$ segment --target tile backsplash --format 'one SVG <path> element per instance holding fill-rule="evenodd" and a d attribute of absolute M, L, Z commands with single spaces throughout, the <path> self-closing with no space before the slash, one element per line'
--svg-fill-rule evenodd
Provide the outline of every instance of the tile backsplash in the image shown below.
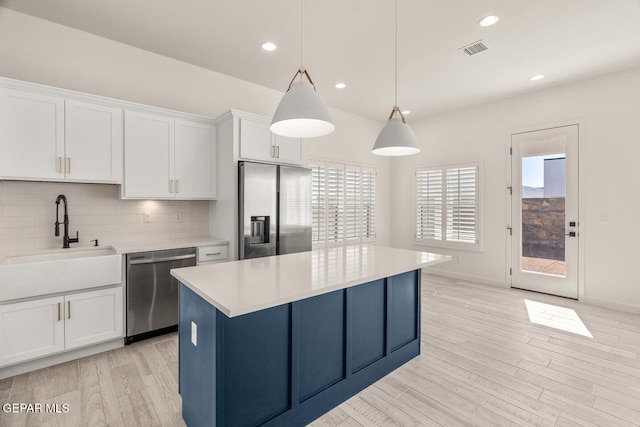
<path fill-rule="evenodd" d="M 60 194 L 64 194 L 68 200 L 69 234 L 72 238 L 79 231 L 80 246 L 88 246 L 93 239 L 99 239 L 101 245 L 127 242 L 162 241 L 191 237 L 208 236 L 209 201 L 131 200 L 120 200 L 119 195 L 120 189 L 118 185 L 8 181 L 0 181 L 0 251 L 5 252 L 62 247 L 63 225 L 59 226 L 61 237 L 54 237 L 54 227 L 56 216 L 55 198 Z M 63 206 L 61 202 L 59 220 L 63 220 Z"/>

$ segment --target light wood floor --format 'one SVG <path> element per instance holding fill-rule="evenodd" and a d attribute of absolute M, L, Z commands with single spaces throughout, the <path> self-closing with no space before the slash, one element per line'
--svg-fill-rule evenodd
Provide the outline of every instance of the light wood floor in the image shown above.
<path fill-rule="evenodd" d="M 640 316 L 586 305 L 570 300 L 516 290 L 507 290 L 425 274 L 423 278 L 422 354 L 313 423 L 312 427 L 409 425 L 416 426 L 539 426 L 640 426 Z M 0 403 L 69 403 L 70 413 L 54 415 L 35 414 L 19 415 L 0 413 L 0 426 L 183 426 L 177 389 L 177 335 L 171 334 L 91 357 L 0 381 Z M 554 326 L 582 332 L 586 329 L 594 338 L 560 330 Z M 525 299 L 537 321 L 551 326 L 530 322 Z M 585 326 L 577 327 L 576 313 Z"/>

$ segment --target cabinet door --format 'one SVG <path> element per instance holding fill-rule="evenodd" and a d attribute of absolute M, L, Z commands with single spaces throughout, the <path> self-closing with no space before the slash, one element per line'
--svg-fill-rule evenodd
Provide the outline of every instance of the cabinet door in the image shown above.
<path fill-rule="evenodd" d="M 62 306 L 64 301 L 63 297 L 52 297 L 37 300 L 10 304 L 0 306 L 0 366 L 11 364 L 35 358 L 64 350 L 64 323 Z"/>
<path fill-rule="evenodd" d="M 123 197 L 128 198 L 173 198 L 173 173 L 174 123 L 173 119 L 148 114 L 126 111 L 125 115 L 124 168 L 124 184 Z"/>
<path fill-rule="evenodd" d="M 67 350 L 78 347 L 100 342 L 111 339 L 123 337 L 123 320 L 124 316 L 123 307 L 123 294 L 122 287 L 111 288 L 85 292 L 65 296 L 65 346 Z"/>
<path fill-rule="evenodd" d="M 0 178 L 63 180 L 64 176 L 63 162 L 64 158 L 64 101 L 60 98 L 7 89 L 0 89 L 0 157 Z"/>
<path fill-rule="evenodd" d="M 239 137 L 240 147 L 240 159 L 274 162 L 274 149 L 268 123 L 266 122 L 250 120 L 251 119 L 240 118 L 239 122 L 240 133 Z"/>
<path fill-rule="evenodd" d="M 65 101 L 65 149 L 66 157 L 65 162 L 66 176 L 67 180 L 81 181 L 122 183 L 122 150 L 123 146 L 122 135 L 122 111 L 118 109 L 99 105 L 74 101 Z"/>
<path fill-rule="evenodd" d="M 216 147 L 213 126 L 201 123 L 175 120 L 175 190 L 176 198 L 195 199 L 215 199 L 216 195 Z"/>
<path fill-rule="evenodd" d="M 290 138 L 273 134 L 275 150 L 275 160 L 279 163 L 284 163 L 298 165 L 304 165 L 306 160 L 305 145 L 305 141 L 299 138 Z"/>

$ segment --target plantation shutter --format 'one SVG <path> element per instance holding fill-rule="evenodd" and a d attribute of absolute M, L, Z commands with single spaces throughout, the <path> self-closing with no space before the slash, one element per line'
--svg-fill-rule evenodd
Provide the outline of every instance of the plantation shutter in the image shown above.
<path fill-rule="evenodd" d="M 327 191 L 326 195 L 327 199 L 327 241 L 331 243 L 337 243 L 344 241 L 344 225 L 343 221 L 344 209 L 344 169 L 341 167 L 331 165 L 327 167 Z"/>
<path fill-rule="evenodd" d="M 466 247 L 470 244 L 478 247 L 479 243 L 478 234 L 478 163 L 420 168 L 416 170 L 416 242 L 431 244 L 438 246 Z"/>
<path fill-rule="evenodd" d="M 443 219 L 442 209 L 443 205 L 443 190 L 442 186 L 443 182 L 442 171 L 440 168 L 435 170 L 417 170 L 416 175 L 416 239 L 427 239 L 442 240 L 443 235 L 442 231 Z"/>
<path fill-rule="evenodd" d="M 361 172 L 362 190 L 361 231 L 361 237 L 363 242 L 375 239 L 375 184 L 376 172 L 373 170 L 363 168 Z"/>
<path fill-rule="evenodd" d="M 360 197 L 361 193 L 360 188 L 360 170 L 348 167 L 346 168 L 345 203 L 345 236 L 347 241 L 360 240 Z"/>
<path fill-rule="evenodd" d="M 476 220 L 477 214 L 476 210 L 477 190 L 477 167 L 461 167 L 453 169 L 447 169 L 446 174 L 446 191 L 447 195 L 446 200 L 446 213 L 447 217 L 446 224 L 446 237 L 448 241 L 471 243 L 476 243 Z"/>
<path fill-rule="evenodd" d="M 326 169 L 324 166 L 316 165 L 312 165 L 312 195 L 311 199 L 312 209 L 312 242 L 315 243 L 325 242 L 326 238 L 326 182 L 325 177 Z"/>

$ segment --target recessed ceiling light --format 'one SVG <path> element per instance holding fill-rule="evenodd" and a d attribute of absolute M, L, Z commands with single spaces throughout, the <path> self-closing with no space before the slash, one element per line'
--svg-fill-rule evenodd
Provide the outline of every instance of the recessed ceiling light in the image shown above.
<path fill-rule="evenodd" d="M 411 111 L 409 110 L 405 110 L 401 112 L 403 113 L 402 114 L 406 115 L 411 114 Z"/>
<path fill-rule="evenodd" d="M 493 25 L 499 21 L 499 17 L 495 15 L 489 15 L 484 17 L 479 21 L 479 25 L 483 27 L 487 27 Z"/>
<path fill-rule="evenodd" d="M 336 89 L 342 89 L 346 88 L 346 84 L 344 83 L 339 82 L 334 85 Z"/>
<path fill-rule="evenodd" d="M 272 42 L 265 42 L 261 44 L 261 48 L 264 50 L 269 52 L 274 51 L 277 49 L 277 45 Z"/>
<path fill-rule="evenodd" d="M 537 81 L 545 78 L 545 76 L 541 74 L 539 74 L 531 77 L 530 78 L 531 81 Z"/>

